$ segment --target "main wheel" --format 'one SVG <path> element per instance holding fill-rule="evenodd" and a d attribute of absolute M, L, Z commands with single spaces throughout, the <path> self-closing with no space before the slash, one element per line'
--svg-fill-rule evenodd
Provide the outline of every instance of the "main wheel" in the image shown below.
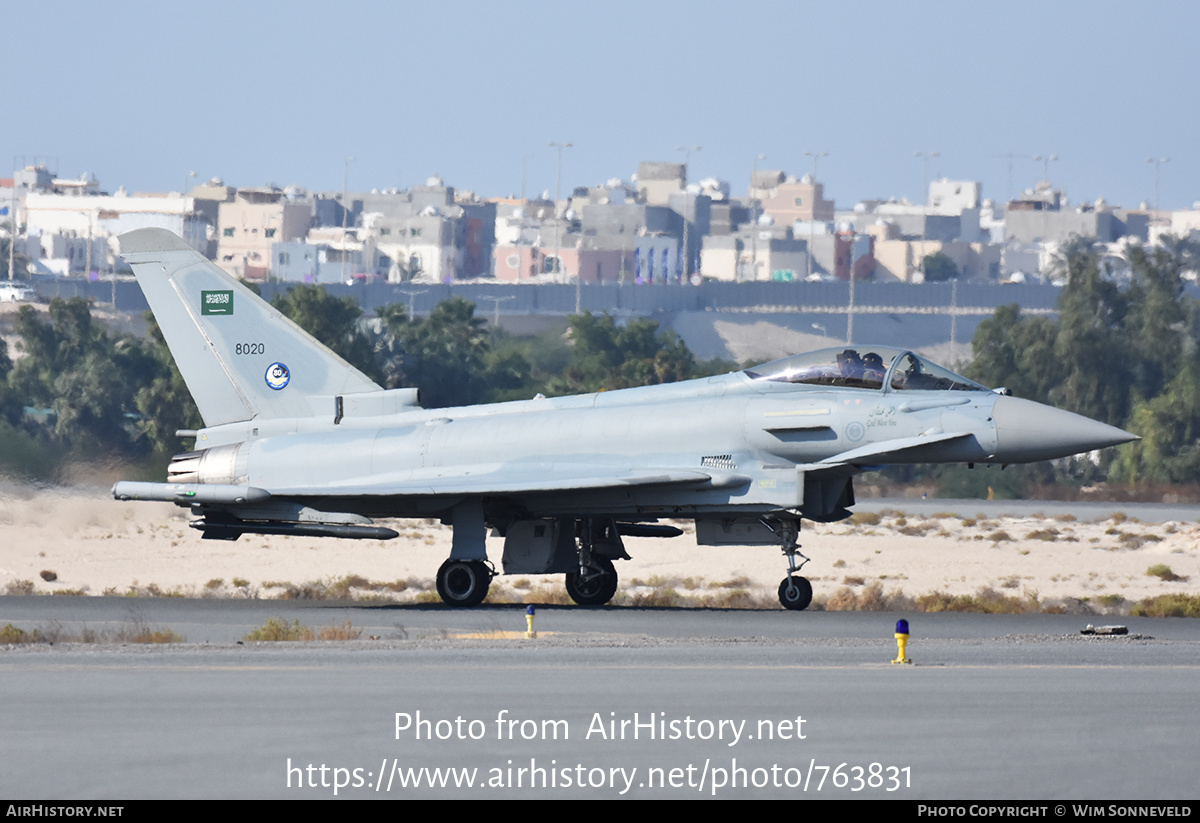
<path fill-rule="evenodd" d="M 604 605 L 614 596 L 618 586 L 618 576 L 610 559 L 594 556 L 593 563 L 601 569 L 585 579 L 579 571 L 567 573 L 565 577 L 565 585 L 568 594 L 577 605 Z"/>
<path fill-rule="evenodd" d="M 784 578 L 779 587 L 778 594 L 780 603 L 788 610 L 803 610 L 809 606 L 812 600 L 813 592 L 811 584 L 806 578 L 799 576 L 791 576 Z"/>
<path fill-rule="evenodd" d="M 443 563 L 437 574 L 437 588 L 439 596 L 447 605 L 463 607 L 475 606 L 485 599 L 490 585 L 491 573 L 485 563 L 477 560 L 455 560 L 451 559 Z"/>

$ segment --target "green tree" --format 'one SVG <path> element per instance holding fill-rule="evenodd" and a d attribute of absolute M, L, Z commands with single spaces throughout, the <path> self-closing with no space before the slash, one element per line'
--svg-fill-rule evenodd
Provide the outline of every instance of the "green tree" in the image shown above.
<path fill-rule="evenodd" d="M 926 282 L 943 282 L 959 278 L 960 270 L 955 261 L 941 250 L 923 257 L 923 264 L 924 278 Z"/>
<path fill-rule="evenodd" d="M 19 421 L 22 411 L 22 405 L 8 385 L 8 376 L 12 371 L 13 363 L 8 353 L 8 345 L 4 339 L 0 337 L 0 422 L 6 422 L 11 425 Z"/>
<path fill-rule="evenodd" d="M 154 380 L 159 366 L 140 340 L 129 336 L 112 337 L 92 319 L 89 304 L 81 298 L 55 299 L 49 304 L 49 323 L 42 320 L 38 311 L 30 305 L 20 307 L 15 326 L 26 356 L 18 360 L 9 375 L 9 388 L 23 405 L 50 408 L 54 414 L 53 436 L 84 454 L 132 454 L 145 450 L 134 397 L 139 387 Z"/>
<path fill-rule="evenodd" d="M 381 310 L 385 325 L 402 343 L 404 354 L 403 374 L 406 380 L 420 388 L 423 406 L 433 408 L 467 405 L 482 402 L 490 388 L 486 376 L 487 358 L 490 351 L 489 335 L 484 319 L 475 316 L 475 304 L 460 297 L 453 297 L 436 306 L 423 322 L 405 321 L 402 311 L 386 308 Z"/>
<path fill-rule="evenodd" d="M 1189 332 L 1185 325 L 1187 305 L 1183 299 L 1185 270 L 1196 268 L 1197 244 L 1190 240 L 1166 237 L 1150 251 L 1139 245 L 1130 248 L 1129 255 L 1131 282 L 1127 291 L 1128 309 L 1125 320 L 1124 329 L 1130 365 L 1132 387 L 1138 398 L 1146 399 L 1156 397 L 1183 365 L 1181 358 Z"/>
<path fill-rule="evenodd" d="M 590 312 L 570 318 L 571 357 L 562 375 L 549 381 L 549 391 L 557 395 L 674 382 L 696 376 L 698 370 L 695 358 L 685 344 L 672 331 L 660 332 L 657 322 L 646 318 L 631 319 L 621 328 L 609 314 L 594 315 Z"/>
<path fill-rule="evenodd" d="M 1122 357 L 1125 341 L 1122 329 L 1129 301 L 1101 265 L 1100 248 L 1094 239 L 1075 238 L 1063 247 L 1056 266 L 1067 279 L 1058 303 L 1059 320 L 1054 355 L 1063 371 L 1061 379 L 1049 392 L 1049 400 L 1059 407 L 1115 425 L 1123 423 L 1129 411 L 1129 389 L 1132 382 L 1132 371 L 1127 357 Z"/>
<path fill-rule="evenodd" d="M 156 364 L 155 374 L 152 380 L 140 387 L 135 396 L 135 402 L 141 417 L 139 425 L 149 439 L 156 453 L 166 456 L 174 454 L 181 446 L 180 439 L 175 433 L 182 429 L 199 429 L 203 422 L 189 390 L 178 369 L 157 323 L 148 311 L 147 318 L 150 322 L 148 352 Z"/>
<path fill-rule="evenodd" d="M 1110 478 L 1116 482 L 1134 484 L 1147 482 L 1168 483 L 1195 483 L 1200 476 L 1200 367 L 1193 352 L 1189 358 L 1189 362 L 1167 386 L 1165 392 L 1149 400 L 1139 402 L 1134 408 L 1129 425 L 1129 429 L 1143 438 L 1124 447 L 1114 464 Z"/>
<path fill-rule="evenodd" d="M 358 323 L 363 311 L 352 297 L 335 298 L 318 285 L 300 284 L 275 297 L 271 304 L 303 329 L 374 381 L 383 383 L 383 376 L 376 363 L 374 347 L 369 337 Z"/>
<path fill-rule="evenodd" d="M 1062 380 L 1063 373 L 1053 355 L 1058 328 L 1056 322 L 1044 317 L 1023 317 L 1017 304 L 999 307 L 993 317 L 981 322 L 973 340 L 974 360 L 966 370 L 966 376 L 990 387 L 1008 387 L 1015 395 L 1040 402 L 1049 402 L 1050 391 Z"/>

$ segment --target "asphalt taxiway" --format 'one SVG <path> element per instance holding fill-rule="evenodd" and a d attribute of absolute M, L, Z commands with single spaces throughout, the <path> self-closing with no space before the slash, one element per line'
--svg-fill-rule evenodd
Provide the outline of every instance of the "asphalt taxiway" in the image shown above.
<path fill-rule="evenodd" d="M 447 608 L 263 601 L 131 600 L 122 598 L 0 597 L 0 623 L 67 633 L 82 625 L 99 632 L 130 624 L 173 629 L 190 642 L 171 646 L 39 644 L 1 650 L 0 796 L 52 799 L 165 798 L 445 797 L 996 798 L 1186 798 L 1194 796 L 1194 765 L 1200 754 L 1200 720 L 1193 709 L 1200 689 L 1200 621 L 1041 615 L 1012 616 L 548 607 L 536 615 L 537 640 L 523 639 L 523 607 Z M 271 616 L 315 627 L 351 624 L 371 640 L 237 645 L 236 641 Z M 895 665 L 894 622 L 901 616 L 911 621 L 910 665 Z M 1131 633 L 1123 638 L 1079 636 L 1086 623 L 1123 622 Z"/>

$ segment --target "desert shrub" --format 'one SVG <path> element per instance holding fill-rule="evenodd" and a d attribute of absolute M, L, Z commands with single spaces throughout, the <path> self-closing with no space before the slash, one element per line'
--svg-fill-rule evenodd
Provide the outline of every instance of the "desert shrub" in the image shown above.
<path fill-rule="evenodd" d="M 1188 578 L 1175 574 L 1167 564 L 1153 564 L 1144 572 L 1148 576 L 1156 577 L 1165 582 L 1170 582 L 1184 580 Z"/>
<path fill-rule="evenodd" d="M 301 624 L 298 619 L 289 624 L 281 618 L 269 618 L 264 625 L 253 630 L 245 635 L 244 640 L 252 642 L 308 641 L 314 640 L 314 634 L 310 628 Z"/>
<path fill-rule="evenodd" d="M 1183 594 L 1168 594 L 1142 600 L 1131 609 L 1130 614 L 1134 616 L 1155 617 L 1200 617 L 1200 596 Z"/>
<path fill-rule="evenodd" d="M 848 522 L 855 526 L 877 526 L 881 521 L 882 517 L 880 513 L 874 512 L 860 511 L 852 514 Z"/>
<path fill-rule="evenodd" d="M 989 587 L 980 588 L 975 595 L 949 595 L 943 592 L 935 592 L 918 597 L 917 606 L 921 611 L 932 612 L 948 611 L 955 612 L 971 612 L 1001 614 L 1017 614 L 1041 611 L 1041 605 L 1035 593 L 1019 598 L 1002 594 Z"/>
<path fill-rule="evenodd" d="M 857 594 L 851 588 L 844 587 L 835 592 L 826 603 L 825 608 L 830 611 L 883 611 L 910 607 L 911 602 L 902 595 L 885 593 L 880 582 L 874 581 Z"/>
<path fill-rule="evenodd" d="M 357 640 L 361 638 L 362 634 L 362 629 L 353 627 L 350 620 L 348 618 L 345 622 L 337 626 L 324 627 L 319 630 L 318 635 L 319 639 L 325 641 L 342 641 Z"/>
<path fill-rule="evenodd" d="M 857 610 L 857 598 L 854 592 L 850 589 L 845 587 L 838 590 L 831 595 L 825 604 L 825 608 L 830 611 L 853 611 Z"/>
<path fill-rule="evenodd" d="M 39 642 L 40 638 L 37 630 L 30 632 L 19 628 L 8 622 L 3 628 L 0 628 L 0 645 L 9 645 Z"/>

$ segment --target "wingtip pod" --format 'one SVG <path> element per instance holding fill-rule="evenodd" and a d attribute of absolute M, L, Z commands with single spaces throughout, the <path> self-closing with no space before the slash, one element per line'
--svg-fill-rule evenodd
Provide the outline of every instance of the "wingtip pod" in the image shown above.
<path fill-rule="evenodd" d="M 191 247 L 177 235 L 165 229 L 157 228 L 144 228 L 131 231 L 118 236 L 121 255 L 149 253 L 168 251 L 191 251 Z"/>

